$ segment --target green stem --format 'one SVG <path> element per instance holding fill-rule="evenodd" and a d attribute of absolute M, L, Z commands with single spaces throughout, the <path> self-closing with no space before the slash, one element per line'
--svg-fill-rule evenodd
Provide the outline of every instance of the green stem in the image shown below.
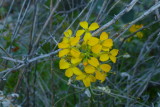
<path fill-rule="evenodd" d="M 94 97 L 93 99 L 94 95 L 92 92 L 92 90 L 90 86 L 89 89 L 91 95 L 90 100 L 89 107 L 93 107 L 94 103 Z"/>
<path fill-rule="evenodd" d="M 78 91 L 67 95 L 63 97 L 56 102 L 55 101 L 54 107 L 57 107 L 55 105 L 61 101 L 62 100 L 68 97 L 77 93 L 79 93 L 85 90 L 83 89 L 80 91 Z"/>

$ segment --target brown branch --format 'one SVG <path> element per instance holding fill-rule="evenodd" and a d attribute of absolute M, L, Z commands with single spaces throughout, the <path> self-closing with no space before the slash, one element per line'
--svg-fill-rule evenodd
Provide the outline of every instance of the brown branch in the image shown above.
<path fill-rule="evenodd" d="M 114 39 L 116 40 L 121 36 L 127 31 L 128 31 L 129 28 L 134 24 L 142 19 L 146 16 L 153 12 L 154 11 L 158 8 L 160 7 L 160 2 L 158 2 L 158 3 L 154 5 L 149 9 L 145 12 L 144 13 L 144 14 L 139 17 L 138 18 L 134 20 L 130 23 L 129 24 L 121 34 L 116 38 Z"/>
<path fill-rule="evenodd" d="M 124 38 L 119 46 L 121 48 L 124 42 L 124 41 L 133 36 L 138 32 L 144 30 L 142 29 L 146 29 L 159 22 L 160 22 L 160 20 L 156 20 L 158 21 L 155 21 L 146 26 L 143 27 L 139 29 L 135 32 Z"/>
<path fill-rule="evenodd" d="M 61 0 L 58 0 L 55 6 L 52 10 L 44 25 L 40 31 L 40 33 L 39 33 L 35 42 L 33 46 L 32 53 L 34 51 L 42 35 L 42 34 L 50 21 L 55 11 L 59 5 L 59 4 Z"/>
<path fill-rule="evenodd" d="M 158 21 L 160 19 L 160 15 L 158 7 L 155 11 Z M 155 0 L 155 4 L 157 4 L 159 0 Z"/>
<path fill-rule="evenodd" d="M 43 58 L 45 58 L 58 53 L 60 50 L 59 48 L 58 50 L 51 52 L 47 54 L 42 55 L 31 59 L 27 61 L 23 61 L 23 64 L 21 60 L 17 60 L 12 58 L 6 57 L 1 57 L 4 59 L 15 62 L 21 63 L 21 64 L 12 68 L 8 68 L 8 69 L 0 72 L 0 74 L 7 73 L 8 72 L 9 73 L 10 72 L 21 68 L 28 64 Z"/>
<path fill-rule="evenodd" d="M 110 21 L 98 29 L 97 31 L 93 32 L 92 36 L 93 35 L 94 36 L 100 32 L 107 28 L 111 25 L 115 23 L 118 19 L 126 13 L 130 11 L 136 3 L 137 2 L 139 1 L 137 0 L 132 0 L 132 2 L 126 6 L 127 7 L 123 10 Z"/>

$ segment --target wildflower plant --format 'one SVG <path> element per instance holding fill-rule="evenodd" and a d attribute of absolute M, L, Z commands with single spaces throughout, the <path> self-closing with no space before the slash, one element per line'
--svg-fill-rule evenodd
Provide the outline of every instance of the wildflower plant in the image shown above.
<path fill-rule="evenodd" d="M 112 49 L 113 45 L 113 40 L 108 37 L 108 33 L 104 32 L 101 33 L 99 38 L 97 37 L 93 37 L 91 33 L 91 31 L 93 31 L 99 28 L 99 27 L 98 23 L 93 23 L 89 26 L 88 22 L 84 21 L 80 22 L 80 26 L 84 29 L 79 30 L 78 29 L 74 36 L 71 29 L 69 29 L 64 32 L 64 36 L 62 42 L 58 43 L 58 47 L 60 50 L 58 55 L 60 59 L 59 65 L 60 69 L 64 69 L 65 70 L 65 74 L 68 78 L 72 78 L 73 80 L 82 81 L 86 88 L 92 85 L 90 84 L 97 81 L 104 82 L 106 78 L 108 73 L 111 71 L 111 67 L 110 62 L 116 63 L 116 57 L 118 53 L 119 49 Z"/>
<path fill-rule="evenodd" d="M 138 25 L 135 25 L 135 24 L 131 26 L 129 30 L 130 33 L 134 33 L 135 32 L 144 26 L 142 24 Z M 135 36 L 136 37 L 140 39 L 142 39 L 144 35 L 143 32 L 140 31 L 136 33 Z M 127 41 L 130 42 L 133 37 L 130 37 L 130 39 L 129 37 Z"/>
<path fill-rule="evenodd" d="M 133 33 L 135 32 L 144 26 L 141 24 L 139 25 L 132 25 L 129 30 L 132 34 Z M 136 35 L 137 37 L 141 39 L 142 37 L 143 39 L 143 33 L 141 32 L 137 32 Z"/>

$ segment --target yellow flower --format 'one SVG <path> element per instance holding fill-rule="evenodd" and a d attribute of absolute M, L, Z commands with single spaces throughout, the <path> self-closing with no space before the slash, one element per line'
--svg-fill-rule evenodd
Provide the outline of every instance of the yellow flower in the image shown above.
<path fill-rule="evenodd" d="M 85 87 L 89 87 L 91 84 L 91 82 L 95 82 L 96 80 L 96 79 L 93 75 L 85 74 L 87 73 L 82 73 L 82 74 L 77 76 L 76 79 L 77 80 L 82 80 L 85 86 Z"/>
<path fill-rule="evenodd" d="M 95 67 L 98 67 L 99 66 L 99 62 L 97 58 L 93 57 L 90 57 L 88 60 L 87 58 L 83 60 L 83 66 L 87 66 L 89 64 Z"/>
<path fill-rule="evenodd" d="M 113 63 L 116 63 L 116 57 L 118 53 L 119 50 L 117 49 L 113 49 L 109 52 L 106 52 L 101 54 L 100 57 L 100 61 L 106 61 L 110 59 Z"/>
<path fill-rule="evenodd" d="M 141 23 L 140 25 L 136 25 L 136 28 L 139 29 L 143 27 L 143 25 Z"/>
<path fill-rule="evenodd" d="M 63 49 L 59 51 L 59 57 L 63 57 L 63 56 L 71 54 L 71 55 L 75 57 L 79 57 L 80 53 L 78 49 L 72 48 L 75 47 L 77 45 L 80 39 L 80 37 L 71 37 L 72 33 L 72 32 L 70 29 L 65 32 L 64 33 L 65 36 L 62 42 L 58 44 L 58 48 L 61 49 Z"/>
<path fill-rule="evenodd" d="M 66 68 L 65 75 L 65 76 L 69 77 L 73 76 L 73 74 L 77 75 L 81 75 L 82 73 L 82 71 L 77 67 L 71 67 L 67 69 Z"/>
<path fill-rule="evenodd" d="M 80 37 L 71 37 L 69 41 L 71 47 L 72 46 L 76 46 L 80 40 Z"/>
<path fill-rule="evenodd" d="M 136 25 L 132 25 L 129 30 L 129 31 L 133 33 L 133 32 L 137 31 Z"/>
<path fill-rule="evenodd" d="M 95 73 L 96 75 L 95 76 L 97 80 L 101 80 L 102 83 L 106 78 L 106 74 L 104 72 L 96 71 Z"/>
<path fill-rule="evenodd" d="M 112 39 L 108 39 L 108 34 L 106 32 L 102 32 L 100 36 L 100 40 L 98 41 L 97 39 L 97 41 L 96 40 L 92 40 L 92 38 L 89 38 L 91 39 L 87 42 L 89 43 L 89 41 L 95 41 L 96 41 L 95 43 L 95 44 L 92 43 L 91 45 L 91 43 L 88 45 L 92 46 L 92 49 L 91 49 L 93 53 L 97 53 L 96 54 L 100 53 L 101 50 L 105 51 L 109 51 L 109 50 L 113 45 L 113 40 Z"/>
<path fill-rule="evenodd" d="M 138 32 L 137 31 L 136 36 L 141 39 L 142 37 L 143 39 L 143 33 L 142 32 Z"/>
<path fill-rule="evenodd" d="M 96 45 L 99 41 L 99 39 L 95 37 L 90 37 L 90 39 L 88 41 L 88 45 L 92 46 Z"/>
<path fill-rule="evenodd" d="M 86 78 L 87 74 L 86 73 L 82 73 L 81 75 L 76 76 L 76 80 L 84 80 L 82 79 Z"/>
<path fill-rule="evenodd" d="M 65 37 L 71 37 L 72 35 L 72 31 L 73 30 L 69 29 L 68 30 L 64 32 Z"/>
<path fill-rule="evenodd" d="M 85 87 L 89 87 L 91 84 L 90 78 L 88 77 L 87 77 L 83 79 L 83 84 L 84 82 Z"/>
<path fill-rule="evenodd" d="M 96 54 L 100 53 L 102 49 L 102 45 L 98 44 L 95 45 L 91 47 L 93 48 L 91 48 L 92 52 Z"/>
<path fill-rule="evenodd" d="M 95 67 L 99 66 L 99 62 L 97 58 L 93 57 L 91 57 L 88 61 L 89 64 Z"/>
<path fill-rule="evenodd" d="M 71 59 L 71 63 L 74 64 L 79 64 L 82 60 L 82 58 L 80 57 L 72 57 Z"/>
<path fill-rule="evenodd" d="M 58 48 L 60 49 L 64 49 L 69 47 L 70 45 L 67 43 L 62 41 L 61 43 L 58 43 Z"/>
<path fill-rule="evenodd" d="M 87 39 L 88 41 L 91 36 L 92 36 L 90 32 L 91 31 L 93 31 L 99 28 L 98 22 L 97 24 L 96 22 L 92 23 L 89 27 L 88 24 L 88 22 L 84 21 L 82 21 L 81 23 L 80 21 L 80 26 L 84 29 L 82 30 L 78 30 L 76 34 L 76 36 L 80 37 L 78 36 L 80 36 L 85 32 L 84 38 L 83 38 L 86 43 Z"/>
<path fill-rule="evenodd" d="M 135 32 L 138 30 L 143 27 L 142 23 L 141 25 L 132 25 L 129 30 L 131 33 Z M 143 39 L 143 33 L 141 32 L 137 32 L 136 35 L 137 37 L 141 39 L 142 37 Z M 126 40 L 129 42 L 130 42 L 133 37 L 131 37 Z"/>
<path fill-rule="evenodd" d="M 66 69 L 65 74 L 65 76 L 69 77 L 73 76 L 73 74 L 77 75 L 81 75 L 82 73 L 80 69 L 79 68 L 72 65 L 64 59 L 61 59 L 59 65 L 61 70 L 62 69 Z"/>
<path fill-rule="evenodd" d="M 111 66 L 108 64 L 101 64 L 100 67 L 102 71 L 109 72 L 111 70 Z"/>
<path fill-rule="evenodd" d="M 96 79 L 101 81 L 102 82 L 105 80 L 107 75 L 105 74 L 111 70 L 111 66 L 108 64 L 101 64 L 97 69 L 95 72 L 95 77 Z"/>
<path fill-rule="evenodd" d="M 91 82 L 95 82 L 97 80 L 95 79 L 100 80 L 101 80 L 102 83 L 105 79 L 106 77 L 106 76 L 105 72 L 109 72 L 111 70 L 111 66 L 107 64 L 103 64 L 99 65 L 99 62 L 96 58 L 92 57 L 88 60 L 88 63 L 92 65 L 89 65 L 85 66 L 84 69 L 85 72 L 87 72 L 80 75 L 79 74 L 76 78 L 76 80 L 82 80 L 85 86 L 88 87 L 90 86 Z M 91 74 L 94 74 L 95 72 L 96 77 L 95 77 Z M 103 72 L 100 72 L 101 70 Z M 96 69 L 97 67 L 97 71 Z M 98 71 L 99 69 L 100 71 Z"/>
<path fill-rule="evenodd" d="M 102 46 L 102 50 L 106 51 L 110 51 L 109 50 L 113 45 L 113 40 L 108 38 L 108 34 L 106 32 L 102 32 L 100 36 L 100 38 L 103 48 Z"/>
<path fill-rule="evenodd" d="M 141 25 L 132 25 L 129 30 L 129 31 L 133 33 L 134 32 L 135 32 L 139 29 L 143 27 L 142 23 Z"/>
<path fill-rule="evenodd" d="M 92 75 L 91 75 L 87 76 L 87 77 L 83 79 L 83 84 L 84 82 L 85 87 L 89 87 L 91 84 L 91 82 L 95 82 L 96 80 L 96 78 Z"/>
<path fill-rule="evenodd" d="M 65 60 L 66 59 L 61 59 L 59 63 L 60 69 L 66 69 L 70 67 L 72 65 Z"/>
<path fill-rule="evenodd" d="M 89 74 L 93 74 L 95 71 L 96 70 L 95 67 L 91 66 L 92 65 L 88 65 L 84 67 L 84 71 Z"/>
<path fill-rule="evenodd" d="M 129 30 L 129 31 L 133 33 L 134 32 L 135 32 L 139 29 L 143 27 L 142 23 L 141 25 L 132 25 Z"/>
<path fill-rule="evenodd" d="M 93 23 L 89 26 L 87 22 L 85 21 L 81 22 L 80 21 L 80 25 L 83 29 L 77 31 L 75 36 L 72 36 L 72 30 L 68 29 L 68 30 L 64 32 L 64 36 L 62 42 L 61 41 L 58 45 L 58 48 L 62 50 L 59 51 L 59 57 L 61 58 L 59 64 L 60 69 L 65 69 L 65 76 L 69 78 L 75 77 L 73 79 L 82 81 L 85 87 L 88 87 L 92 85 L 90 84 L 97 81 L 95 80 L 100 80 L 101 82 L 105 81 L 107 74 L 111 69 L 111 67 L 110 65 L 103 62 L 104 61 L 110 60 L 115 63 L 116 61 L 116 57 L 118 53 L 118 49 L 111 49 L 113 45 L 113 40 L 108 38 L 108 34 L 106 32 L 102 32 L 99 38 L 95 37 L 92 37 L 91 33 L 89 32 L 99 28 L 99 26 L 97 23 Z M 80 42 L 81 35 L 83 35 L 84 34 L 83 40 L 81 41 Z M 142 36 L 142 34 L 138 33 L 136 33 L 140 36 Z M 141 26 L 136 26 L 137 28 Z"/>
<path fill-rule="evenodd" d="M 75 57 L 79 57 L 81 53 L 78 49 L 74 48 L 71 48 L 70 52 L 71 54 L 71 56 Z"/>
<path fill-rule="evenodd" d="M 70 52 L 70 49 L 63 49 L 59 51 L 59 57 L 62 57 L 66 55 Z"/>
<path fill-rule="evenodd" d="M 69 29 L 68 30 L 64 32 L 64 35 L 66 36 L 64 36 L 62 41 L 61 44 L 59 43 L 58 47 L 61 48 L 69 47 L 69 43 L 68 45 L 69 41 L 69 40 L 72 36 L 72 31 L 73 30 Z M 67 45 L 67 46 L 66 47 L 66 45 Z"/>
<path fill-rule="evenodd" d="M 101 44 L 104 46 L 104 49 L 102 48 L 105 52 L 105 50 L 107 47 L 108 49 L 112 47 L 113 45 L 113 40 L 111 39 L 107 39 Z"/>

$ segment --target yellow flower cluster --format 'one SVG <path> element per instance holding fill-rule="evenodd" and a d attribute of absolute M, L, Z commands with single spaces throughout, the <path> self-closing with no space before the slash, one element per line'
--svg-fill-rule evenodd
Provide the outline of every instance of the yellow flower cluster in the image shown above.
<path fill-rule="evenodd" d="M 86 21 L 80 22 L 80 25 L 83 29 L 77 31 L 75 35 L 76 36 L 72 36 L 72 30 L 70 29 L 65 32 L 64 33 L 65 36 L 63 38 L 62 43 L 61 41 L 58 45 L 58 48 L 60 48 L 59 55 L 57 55 L 61 58 L 59 63 L 60 69 L 65 69 L 65 76 L 70 77 L 68 78 L 73 78 L 76 80 L 82 80 L 86 88 L 90 86 L 92 82 L 96 82 L 96 80 L 100 80 L 102 82 L 106 79 L 107 73 L 111 70 L 111 66 L 110 65 L 105 63 L 106 61 L 111 60 L 114 64 L 116 61 L 116 57 L 118 53 L 118 50 L 116 49 L 112 49 L 113 44 L 113 40 L 108 38 L 108 34 L 106 32 L 102 32 L 100 36 L 100 38 L 94 37 L 92 36 L 91 31 L 93 31 L 99 28 L 99 26 L 97 23 L 93 23 L 89 26 L 87 22 Z"/>
<path fill-rule="evenodd" d="M 135 32 L 141 28 L 143 27 L 142 23 L 141 25 L 132 25 L 129 30 L 131 33 Z M 136 36 L 141 39 L 142 37 L 143 39 L 143 33 L 142 32 L 138 32 L 137 31 Z"/>

